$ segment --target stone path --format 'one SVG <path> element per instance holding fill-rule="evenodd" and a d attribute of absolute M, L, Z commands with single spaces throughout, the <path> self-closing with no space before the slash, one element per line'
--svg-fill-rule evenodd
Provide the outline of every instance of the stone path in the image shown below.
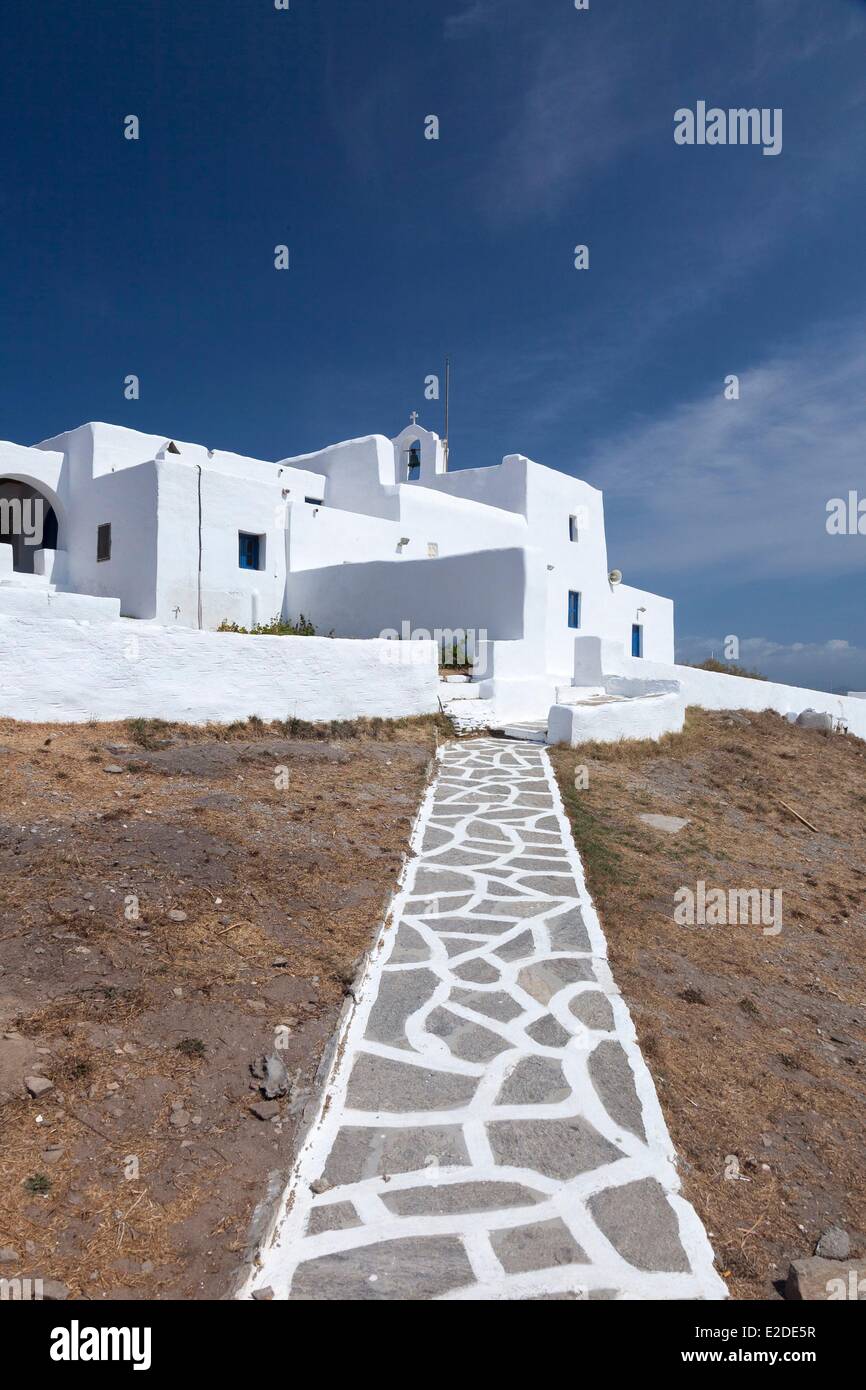
<path fill-rule="evenodd" d="M 483 738 L 447 746 L 420 815 L 402 887 L 360 990 L 318 1118 L 307 1137 L 275 1228 L 247 1291 L 270 1286 L 276 1299 L 393 1299 L 724 1298 L 703 1225 L 680 1193 L 672 1146 L 625 1004 L 612 981 L 602 935 L 544 748 Z"/>

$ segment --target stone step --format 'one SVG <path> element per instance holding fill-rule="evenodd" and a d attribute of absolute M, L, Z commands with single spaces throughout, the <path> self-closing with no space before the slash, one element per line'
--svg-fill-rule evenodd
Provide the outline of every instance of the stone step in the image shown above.
<path fill-rule="evenodd" d="M 582 686 L 569 685 L 556 687 L 556 704 L 572 704 L 581 702 L 586 699 L 604 696 L 606 692 L 604 686 Z"/>
<path fill-rule="evenodd" d="M 501 733 L 504 737 L 542 744 L 546 744 L 547 730 L 547 720 L 543 721 L 528 721 L 511 723 L 499 727 L 496 731 Z"/>
<path fill-rule="evenodd" d="M 44 575 L 14 571 L 6 573 L 0 581 L 0 588 L 7 589 L 19 589 L 27 591 L 38 590 L 42 591 L 49 589 L 53 591 L 56 587 Z"/>
<path fill-rule="evenodd" d="M 470 701 L 450 700 L 443 701 L 443 709 L 458 735 L 488 729 L 494 716 L 494 701 L 477 699 Z"/>
<path fill-rule="evenodd" d="M 439 680 L 439 698 L 444 702 L 454 700 L 477 700 L 480 696 L 480 685 L 472 682 L 452 682 Z"/>

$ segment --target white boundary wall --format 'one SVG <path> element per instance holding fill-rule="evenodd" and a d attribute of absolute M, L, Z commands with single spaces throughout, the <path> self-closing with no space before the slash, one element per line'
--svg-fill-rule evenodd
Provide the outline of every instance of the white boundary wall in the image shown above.
<path fill-rule="evenodd" d="M 431 713 L 438 709 L 437 649 L 434 642 L 416 642 L 412 662 L 395 661 L 395 643 L 384 640 L 359 640 L 312 637 L 272 637 L 163 628 L 133 620 L 95 623 L 0 616 L 0 716 L 33 722 L 111 720 L 140 716 L 192 723 L 230 721 L 256 715 L 268 720 L 295 717 L 311 722 L 374 716 L 393 718 Z"/>
<path fill-rule="evenodd" d="M 679 681 L 686 706 L 693 705 L 712 710 L 739 709 L 758 711 L 770 709 L 784 715 L 797 715 L 808 708 L 827 713 L 846 722 L 850 733 L 866 740 L 866 701 L 803 688 L 702 670 L 687 666 L 661 663 L 626 656 L 620 644 L 595 637 L 575 638 L 575 660 L 574 683 L 579 686 L 596 686 L 602 683 L 610 693 L 638 694 L 638 683 L 647 682 L 650 690 L 659 679 Z"/>
<path fill-rule="evenodd" d="M 664 734 L 681 732 L 684 724 L 685 708 L 681 694 L 664 692 L 603 704 L 554 705 L 550 710 L 548 720 L 547 744 L 564 744 L 574 747 L 586 742 L 616 742 L 625 738 L 631 740 L 660 739 Z"/>

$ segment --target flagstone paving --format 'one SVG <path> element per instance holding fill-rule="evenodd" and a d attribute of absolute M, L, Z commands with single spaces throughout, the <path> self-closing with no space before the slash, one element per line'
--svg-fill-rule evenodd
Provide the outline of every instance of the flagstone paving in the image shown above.
<path fill-rule="evenodd" d="M 544 748 L 533 744 L 480 738 L 447 745 L 419 818 L 403 883 L 362 984 L 326 1092 L 284 1197 L 282 1211 L 246 1293 L 269 1286 L 277 1299 L 546 1299 L 725 1298 L 703 1225 L 680 1193 L 674 1152 L 627 1008 L 611 977 L 604 940 Z"/>

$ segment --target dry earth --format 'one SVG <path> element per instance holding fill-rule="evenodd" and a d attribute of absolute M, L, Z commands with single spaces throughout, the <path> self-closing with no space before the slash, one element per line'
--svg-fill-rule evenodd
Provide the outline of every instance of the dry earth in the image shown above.
<path fill-rule="evenodd" d="M 136 721 L 113 725 L 39 726 L 0 721 L 4 768 L 0 809 L 0 1275 L 60 1281 L 74 1298 L 225 1297 L 244 1252 L 251 1214 L 266 1191 L 269 1173 L 289 1167 L 299 1117 L 360 957 L 371 942 L 397 877 L 438 737 L 437 720 L 324 727 L 249 723 L 206 730 Z M 289 1029 L 284 1059 L 293 1087 L 273 1120 L 256 1118 L 250 1064 L 274 1047 L 274 1029 Z M 23 1080 L 41 1077 L 52 1084 L 36 1099 Z"/>
<path fill-rule="evenodd" d="M 690 710 L 684 734 L 649 743 L 552 750 L 553 760 L 606 935 L 615 978 L 630 1006 L 681 1163 L 685 1191 L 706 1223 L 722 1271 L 735 1298 L 777 1298 L 790 1261 L 811 1254 L 822 1230 L 835 1223 L 849 1230 L 853 1256 L 866 1256 L 866 1069 L 866 744 L 853 738 L 802 730 L 773 714 L 712 714 Z M 686 927 L 674 922 L 674 893 L 700 880 L 709 887 L 782 889 L 783 927 L 779 935 L 765 935 L 760 925 Z M 652 829 L 638 818 L 642 812 L 687 817 L 690 823 L 676 835 Z M 589 786 L 575 790 L 575 770 L 581 764 L 589 770 Z M 804 826 L 782 801 L 815 826 Z"/>
<path fill-rule="evenodd" d="M 360 956 L 370 942 L 397 876 L 439 731 L 433 720 L 331 729 L 249 724 L 206 730 L 151 725 L 37 726 L 0 722 L 5 765 L 0 807 L 0 1251 L 0 1274 L 58 1280 L 76 1297 L 224 1297 L 246 1246 L 250 1217 L 272 1174 L 290 1163 L 299 1116 Z M 628 1001 L 682 1162 L 684 1188 L 705 1222 L 734 1296 L 775 1298 L 790 1259 L 811 1253 L 822 1229 L 840 1223 L 852 1234 L 855 1254 L 866 1255 L 866 1161 L 862 1139 L 866 1080 L 866 748 L 854 739 L 795 729 L 774 715 L 712 715 L 691 711 L 685 733 L 658 744 L 551 751 L 607 937 L 616 978 Z M 709 886 L 782 888 L 783 931 L 768 937 L 756 926 L 682 927 L 673 921 L 674 892 L 703 878 Z M 273 1121 L 255 1118 L 249 1065 L 271 1047 L 279 1025 L 287 1025 L 291 1093 Z M 688 817 L 676 836 L 653 830 L 638 818 L 643 811 Z M 22 1083 L 41 1074 L 52 1084 L 37 1100 Z M 578 764 L 590 770 L 587 790 L 573 788 Z M 780 801 L 817 826 L 809 830 Z"/>

